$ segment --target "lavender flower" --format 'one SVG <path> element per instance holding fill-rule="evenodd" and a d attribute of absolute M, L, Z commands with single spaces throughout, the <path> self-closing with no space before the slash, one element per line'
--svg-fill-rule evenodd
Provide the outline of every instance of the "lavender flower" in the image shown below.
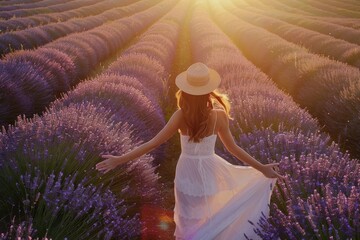
<path fill-rule="evenodd" d="M 29 64 L 39 76 L 43 76 L 48 85 L 49 90 L 52 95 L 59 96 L 59 93 L 66 91 L 70 88 L 70 84 L 67 74 L 68 74 L 62 66 L 64 62 L 61 63 L 53 62 L 54 58 L 49 58 L 50 54 L 43 54 L 49 51 L 45 49 L 41 49 L 36 53 L 32 51 L 19 51 L 15 53 L 11 54 L 4 58 L 4 61 L 12 62 L 19 66 L 25 64 Z M 26 76 L 25 81 L 30 81 L 32 80 L 30 76 Z M 55 57 L 56 55 L 55 51 L 52 56 Z M 20 70 L 20 66 L 18 68 L 14 70 Z M 20 82 L 19 80 L 13 80 Z M 70 65 L 68 68 L 72 66 Z"/>
<path fill-rule="evenodd" d="M 121 83 L 113 83 L 107 82 L 107 75 L 96 79 L 79 84 L 76 89 L 73 90 L 62 99 L 53 103 L 50 107 L 54 109 L 59 109 L 72 104 L 91 103 L 106 109 L 112 113 L 110 121 L 119 122 L 126 122 L 132 125 L 136 136 L 145 141 L 154 136 L 161 128 L 165 123 L 162 111 L 160 109 L 156 109 L 147 97 L 139 90 L 131 86 L 121 84 L 122 80 L 126 80 L 127 77 L 123 76 L 113 76 Z M 104 111 L 100 108 L 97 108 L 101 111 Z"/>
<path fill-rule="evenodd" d="M 163 94 L 165 85 L 163 81 L 167 76 L 163 65 L 158 62 L 150 57 L 144 54 L 134 53 L 130 53 L 132 54 L 122 55 L 115 63 L 111 64 L 109 68 L 106 72 L 108 74 L 113 74 L 124 75 L 137 78 L 144 86 L 144 88 L 151 89 L 148 94 L 154 103 L 162 103 L 164 99 Z"/>
<path fill-rule="evenodd" d="M 31 218 L 29 221 L 16 222 L 17 219 L 16 216 L 12 216 L 10 224 L 7 225 L 8 229 L 6 232 L 0 232 L 0 240 L 15 239 L 30 239 L 35 235 L 36 231 L 37 230 L 33 228 L 33 222 Z"/>
<path fill-rule="evenodd" d="M 127 211 L 129 206 L 125 201 L 114 194 L 102 184 L 97 186 L 89 183 L 89 178 L 86 177 L 77 182 L 77 173 L 65 176 L 61 171 L 57 174 L 52 173 L 44 175 L 37 167 L 30 169 L 18 178 L 15 183 L 7 183 L 9 184 L 17 184 L 22 191 L 18 192 L 14 198 L 10 199 L 11 196 L 1 195 L 1 200 L 5 202 L 11 202 L 20 208 L 18 218 L 26 217 L 25 223 L 30 224 L 26 230 L 23 223 L 18 227 L 16 236 L 25 234 L 32 237 L 39 236 L 46 236 L 54 238 L 82 239 L 97 238 L 116 238 L 131 239 L 138 234 L 139 228 L 139 216 L 128 217 Z M 11 231 L 4 236 L 13 234 Z M 10 213 L 3 215 L 7 218 Z M 33 233 L 33 229 L 37 229 Z"/>
<path fill-rule="evenodd" d="M 111 112 L 100 106 L 96 107 L 89 103 L 86 104 L 74 105 L 60 109 L 47 112 L 41 117 L 35 116 L 34 120 L 18 119 L 16 127 L 11 127 L 7 133 L 3 132 L 0 136 L 0 167 L 14 169 L 21 174 L 23 166 L 29 163 L 38 166 L 45 172 L 53 171 L 61 171 L 68 175 L 78 170 L 79 177 L 92 176 L 93 181 L 97 181 L 101 174 L 93 167 L 100 159 L 101 154 L 110 154 L 119 155 L 128 151 L 137 146 L 139 142 L 133 139 L 132 132 L 129 125 L 121 122 L 115 123 L 111 120 L 112 116 Z M 148 201 L 153 200 L 159 196 L 157 182 L 159 177 L 155 172 L 155 166 L 152 165 L 153 158 L 148 155 L 145 155 L 137 160 L 104 177 L 104 182 L 112 182 L 114 177 L 122 179 L 125 175 L 133 189 L 127 194 L 140 202 L 139 196 L 142 196 L 142 201 Z M 121 192 L 122 188 L 114 191 Z"/>
<path fill-rule="evenodd" d="M 13 118 L 17 115 L 23 112 L 19 112 L 24 108 L 28 110 L 32 110 L 31 114 L 36 111 L 39 112 L 44 109 L 44 103 L 48 102 L 53 100 L 52 91 L 46 79 L 49 73 L 47 70 L 41 71 L 43 68 L 43 66 L 38 65 L 28 62 L 24 62 L 20 63 L 16 61 L 9 61 L 5 62 L 0 62 L 0 79 L 8 79 L 4 81 L 14 82 L 11 84 L 14 85 L 23 92 L 18 97 L 19 102 L 24 96 L 30 100 L 30 102 L 21 102 L 21 107 L 13 111 L 16 115 L 8 116 L 6 118 Z M 2 100 L 0 104 L 1 106 L 9 104 Z M 3 90 L 2 88 L 1 92 L 7 88 L 6 84 L 2 84 Z M 12 81 L 12 79 L 17 79 L 16 81 Z"/>

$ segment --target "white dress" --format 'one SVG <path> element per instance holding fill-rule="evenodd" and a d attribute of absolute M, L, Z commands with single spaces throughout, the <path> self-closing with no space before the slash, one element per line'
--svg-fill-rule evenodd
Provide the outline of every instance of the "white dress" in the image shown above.
<path fill-rule="evenodd" d="M 213 239 L 224 240 L 235 240 L 247 239 L 244 234 L 250 239 L 261 239 L 253 230 L 263 212 L 267 218 L 269 215 L 269 205 L 272 191 L 277 179 L 265 177 L 261 172 L 250 166 L 245 166 L 233 165 L 214 153 L 214 149 L 217 136 L 215 133 L 202 139 L 200 143 L 188 142 L 189 136 L 180 134 L 181 142 L 181 154 L 177 163 L 174 184 L 175 205 L 174 210 L 174 220 L 176 224 L 174 235 L 177 240 L 209 240 Z M 252 221 L 255 226 L 251 225 L 248 220 Z"/>

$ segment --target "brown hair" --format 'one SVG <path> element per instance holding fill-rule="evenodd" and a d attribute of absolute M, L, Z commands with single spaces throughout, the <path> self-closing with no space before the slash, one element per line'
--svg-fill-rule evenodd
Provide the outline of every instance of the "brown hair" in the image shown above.
<path fill-rule="evenodd" d="M 230 115 L 230 103 L 226 94 L 219 93 L 216 89 L 210 93 L 203 95 L 193 95 L 186 93 L 179 89 L 176 93 L 177 105 L 179 109 L 182 109 L 184 117 L 184 119 L 189 131 L 189 141 L 199 142 L 208 132 L 208 120 L 210 112 L 214 107 L 214 104 L 220 104 L 225 111 L 229 118 L 232 119 Z"/>

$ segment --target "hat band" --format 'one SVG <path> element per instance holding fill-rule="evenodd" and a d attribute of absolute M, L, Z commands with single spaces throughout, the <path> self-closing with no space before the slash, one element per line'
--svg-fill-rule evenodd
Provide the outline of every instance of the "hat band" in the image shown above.
<path fill-rule="evenodd" d="M 209 82 L 209 78 L 208 74 L 207 76 L 189 76 L 189 73 L 187 76 L 187 81 L 190 85 L 195 86 L 201 86 L 205 85 Z"/>

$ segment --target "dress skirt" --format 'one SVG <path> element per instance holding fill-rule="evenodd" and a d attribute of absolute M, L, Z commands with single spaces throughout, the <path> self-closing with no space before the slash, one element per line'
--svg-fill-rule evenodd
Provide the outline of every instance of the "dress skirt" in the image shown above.
<path fill-rule="evenodd" d="M 259 171 L 250 166 L 245 166 L 233 165 L 214 153 L 214 154 L 195 156 L 182 153 L 177 164 L 174 182 L 174 193 L 175 197 L 174 218 L 176 225 L 174 235 L 177 240 L 209 240 L 213 239 L 222 240 L 261 239 L 254 231 L 261 216 L 269 217 L 269 207 L 272 191 L 277 179 L 275 178 L 267 178 Z"/>

